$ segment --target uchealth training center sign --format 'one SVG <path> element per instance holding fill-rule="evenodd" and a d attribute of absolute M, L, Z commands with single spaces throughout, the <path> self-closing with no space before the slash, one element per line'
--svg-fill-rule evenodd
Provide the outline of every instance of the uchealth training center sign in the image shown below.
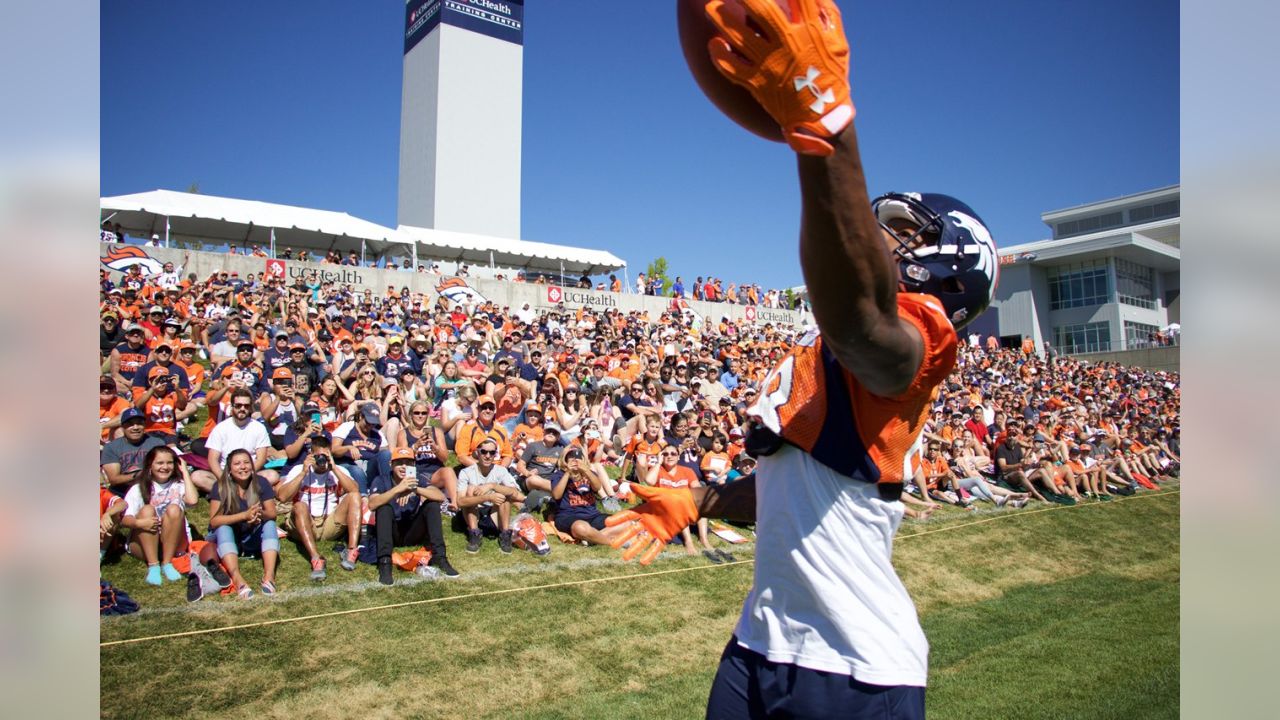
<path fill-rule="evenodd" d="M 546 295 L 546 304 L 551 305 L 557 305 L 562 302 L 568 307 L 585 307 L 593 309 L 619 308 L 618 294 L 604 291 L 595 291 L 557 286 L 547 286 Z"/>
<path fill-rule="evenodd" d="M 408 54 L 417 44 L 442 22 L 506 42 L 523 45 L 523 0 L 406 0 L 406 24 L 404 53 Z"/>
<path fill-rule="evenodd" d="M 360 292 L 367 290 L 382 295 L 390 286 L 397 290 L 407 286 L 411 292 L 425 294 L 429 303 L 442 296 L 452 301 L 475 305 L 487 301 L 516 310 L 526 303 L 535 308 L 553 308 L 563 303 L 566 309 L 589 308 L 598 312 L 613 308 L 620 312 L 647 311 L 652 319 L 671 308 L 671 298 L 624 294 L 559 286 L 454 277 L 371 267 L 357 267 L 207 252 L 100 243 L 100 266 L 117 282 L 130 265 L 142 265 L 144 276 L 159 273 L 166 261 L 179 265 L 186 261 L 182 276 L 193 273 L 202 280 L 222 270 L 237 272 L 241 279 L 261 274 L 283 278 L 290 286 L 300 279 L 307 283 L 326 281 Z M 812 317 L 795 311 L 689 300 L 683 303 L 707 322 L 718 323 L 723 316 L 757 325 L 799 326 Z"/>

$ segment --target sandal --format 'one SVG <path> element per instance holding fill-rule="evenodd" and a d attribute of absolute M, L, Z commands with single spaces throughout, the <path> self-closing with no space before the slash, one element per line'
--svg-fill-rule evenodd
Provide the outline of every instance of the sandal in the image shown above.
<path fill-rule="evenodd" d="M 274 596 L 276 593 L 276 587 L 273 581 L 265 581 L 261 583 L 260 589 L 263 595 L 268 596 Z"/>
<path fill-rule="evenodd" d="M 251 588 L 247 585 L 243 585 L 238 589 L 237 593 L 242 600 L 247 600 L 252 598 L 254 594 Z"/>

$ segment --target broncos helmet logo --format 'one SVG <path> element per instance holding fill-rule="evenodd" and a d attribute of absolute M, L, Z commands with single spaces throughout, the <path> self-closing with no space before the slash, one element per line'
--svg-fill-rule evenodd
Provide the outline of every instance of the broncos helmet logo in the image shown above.
<path fill-rule="evenodd" d="M 110 247 L 105 256 L 100 257 L 101 263 L 112 270 L 119 272 L 124 272 L 133 265 L 140 265 L 145 275 L 154 275 L 160 273 L 163 268 L 163 263 L 151 257 L 143 250 L 136 246 L 115 244 Z"/>
<path fill-rule="evenodd" d="M 444 280 L 436 285 L 435 289 L 437 293 L 455 303 L 462 304 L 483 304 L 488 300 L 463 280 L 455 276 Z"/>
<path fill-rule="evenodd" d="M 998 271 L 998 258 L 994 241 L 985 225 L 976 219 L 961 211 L 953 210 L 947 214 L 954 220 L 956 225 L 968 231 L 976 245 L 965 245 L 962 249 L 965 253 L 976 251 L 978 255 L 978 259 L 975 265 L 975 269 L 985 274 L 990 280 L 989 286 L 990 296 L 994 298 Z"/>

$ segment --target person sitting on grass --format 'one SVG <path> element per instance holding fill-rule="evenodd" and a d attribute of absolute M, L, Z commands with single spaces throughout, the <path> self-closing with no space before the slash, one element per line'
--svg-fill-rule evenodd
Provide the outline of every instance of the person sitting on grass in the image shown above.
<path fill-rule="evenodd" d="M 680 462 L 680 451 L 677 446 L 668 444 L 659 452 L 659 462 L 650 467 L 645 479 L 645 484 L 665 488 L 694 488 L 702 485 L 694 471 Z M 703 547 L 703 555 L 709 560 L 718 564 L 731 557 L 726 553 L 712 548 L 709 542 L 707 520 L 703 518 L 697 521 L 698 537 Z M 689 527 L 685 527 L 680 533 L 688 556 L 695 556 L 697 552 Z"/>
<path fill-rule="evenodd" d="M 147 563 L 146 583 L 158 586 L 166 579 L 170 581 L 181 581 L 184 577 L 172 564 L 173 558 L 188 551 L 189 539 L 186 517 L 186 507 L 195 505 L 199 498 L 197 489 L 184 465 L 178 461 L 176 452 L 167 446 L 158 446 L 149 450 L 134 484 L 125 495 L 125 507 L 122 525 L 131 530 L 128 552 Z"/>
<path fill-rule="evenodd" d="M 100 487 L 100 528 L 100 563 L 111 549 L 119 535 L 121 517 L 126 507 L 123 499 L 104 487 Z"/>
<path fill-rule="evenodd" d="M 455 577 L 460 574 L 448 562 L 441 518 L 441 505 L 445 500 L 445 494 L 441 489 L 430 484 L 419 485 L 415 451 L 408 447 L 400 447 L 392 452 L 391 477 L 377 477 L 370 489 L 369 506 L 374 513 L 377 544 L 377 563 L 380 582 L 385 585 L 394 584 L 391 557 L 393 548 L 397 546 L 427 545 L 433 554 L 428 565 L 436 567 L 446 576 Z"/>
<path fill-rule="evenodd" d="M 582 447 L 574 445 L 565 449 L 558 464 L 559 473 L 551 492 L 552 500 L 557 504 L 554 523 L 557 530 L 570 535 L 577 541 L 606 546 L 627 529 L 625 524 L 606 529 L 606 515 L 596 507 L 597 496 L 602 490 L 600 479 L 585 456 Z"/>
<path fill-rule="evenodd" d="M 976 497 L 992 502 L 999 508 L 1007 504 L 1014 508 L 1023 507 L 1029 498 L 1028 493 L 1016 493 L 986 482 L 981 473 L 981 469 L 989 466 L 990 458 L 984 455 L 977 455 L 971 445 L 966 445 L 964 440 L 958 439 L 952 443 L 953 452 L 952 465 L 958 487 Z"/>
<path fill-rule="evenodd" d="M 525 502 L 526 497 L 507 468 L 497 464 L 499 459 L 499 443 L 490 436 L 475 444 L 471 458 L 473 463 L 459 471 L 457 480 L 458 505 L 465 522 L 468 541 L 466 552 L 473 554 L 479 552 L 482 542 L 481 521 L 496 528 L 499 538 L 499 548 L 504 553 L 512 553 L 512 536 L 510 525 L 512 504 Z"/>
<path fill-rule="evenodd" d="M 279 548 L 279 539 L 277 530 L 275 494 L 269 482 L 254 471 L 254 459 L 247 449 L 232 450 L 226 461 L 226 469 L 209 493 L 209 526 L 218 558 L 229 573 L 239 596 L 244 599 L 252 598 L 253 592 L 241 574 L 238 559 L 240 555 L 261 556 L 263 564 L 263 579 L 259 588 L 265 596 L 275 595 L 276 589 L 274 581 Z"/>
<path fill-rule="evenodd" d="M 360 529 L 360 495 L 358 487 L 350 475 L 333 461 L 330 438 L 319 434 L 311 439 L 311 452 L 302 464 L 294 468 L 276 490 L 278 501 L 292 503 L 291 512 L 285 519 L 289 536 L 301 545 L 310 558 L 312 568 L 311 579 L 319 582 L 326 578 L 326 562 L 317 546 L 317 542 L 333 540 L 347 534 L 346 551 L 341 554 L 340 563 L 344 570 L 355 570 Z"/>

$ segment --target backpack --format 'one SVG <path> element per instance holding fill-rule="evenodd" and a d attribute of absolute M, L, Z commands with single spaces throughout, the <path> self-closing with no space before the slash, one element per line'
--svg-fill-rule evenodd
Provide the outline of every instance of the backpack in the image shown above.
<path fill-rule="evenodd" d="M 100 616 L 124 615 L 138 612 L 140 605 L 123 591 L 116 588 L 105 580 L 100 580 Z"/>

